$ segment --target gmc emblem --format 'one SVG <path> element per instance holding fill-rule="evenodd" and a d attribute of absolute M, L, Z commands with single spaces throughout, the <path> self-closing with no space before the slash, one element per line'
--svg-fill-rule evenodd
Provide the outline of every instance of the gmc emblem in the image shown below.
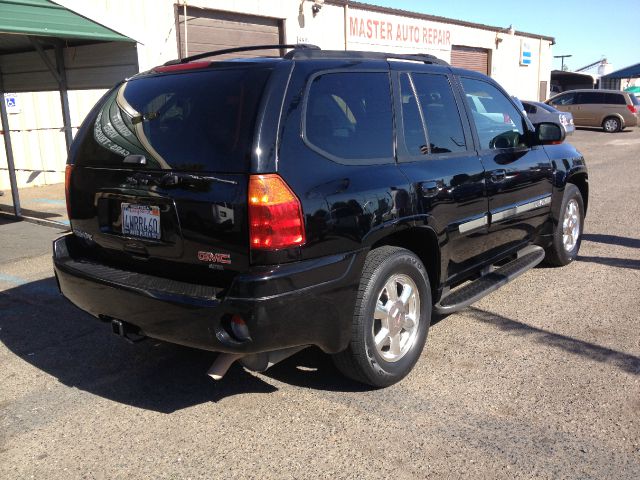
<path fill-rule="evenodd" d="M 198 255 L 198 260 L 206 262 L 224 264 L 231 264 L 230 254 L 220 253 L 216 253 L 201 251 L 199 251 L 197 257 Z"/>

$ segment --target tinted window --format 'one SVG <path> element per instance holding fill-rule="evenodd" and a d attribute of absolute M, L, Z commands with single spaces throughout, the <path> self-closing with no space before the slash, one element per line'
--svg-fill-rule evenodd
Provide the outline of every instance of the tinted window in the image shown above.
<path fill-rule="evenodd" d="M 631 100 L 632 104 L 637 106 L 640 105 L 640 101 L 636 95 L 631 93 L 629 96 Z"/>
<path fill-rule="evenodd" d="M 558 113 L 559 111 L 553 107 L 549 105 L 541 103 L 537 105 L 540 108 L 548 112 L 553 113 Z"/>
<path fill-rule="evenodd" d="M 401 105 L 403 125 L 404 140 L 408 151 L 411 155 L 418 155 L 428 153 L 426 138 L 416 99 L 407 74 L 401 75 Z"/>
<path fill-rule="evenodd" d="M 444 153 L 462 151 L 466 150 L 466 146 L 460 116 L 448 78 L 442 75 L 422 74 L 413 74 L 412 77 L 426 124 L 428 139 L 431 153 Z"/>
<path fill-rule="evenodd" d="M 601 104 L 605 103 L 605 94 L 601 92 L 597 92 L 593 91 L 594 92 L 582 92 L 578 93 L 578 98 L 576 103 L 581 104 Z"/>
<path fill-rule="evenodd" d="M 533 105 L 526 103 L 524 103 L 523 106 L 524 106 L 524 110 L 529 114 L 535 114 L 537 111 L 537 107 Z"/>
<path fill-rule="evenodd" d="M 607 104 L 626 105 L 626 101 L 625 97 L 621 94 L 611 93 L 606 93 L 605 96 L 605 103 Z"/>
<path fill-rule="evenodd" d="M 373 73 L 355 72 L 353 73 L 330 73 L 321 75 L 315 78 L 310 88 L 307 101 L 305 135 L 309 142 L 324 153 L 343 159 L 360 160 L 364 164 L 373 159 L 389 158 L 393 157 L 393 129 L 389 77 L 387 73 Z"/>
<path fill-rule="evenodd" d="M 569 94 L 564 94 L 557 97 L 551 100 L 551 103 L 555 105 L 570 105 L 574 104 L 575 98 L 575 94 L 573 93 L 567 93 Z"/>
<path fill-rule="evenodd" d="M 262 67 L 235 69 L 215 70 L 145 77 L 124 83 L 107 97 L 92 122 L 92 127 L 82 140 L 76 160 L 77 164 L 121 167 L 127 155 L 144 155 L 148 169 L 238 172 L 247 170 L 253 136 L 255 117 L 264 86 L 271 70 Z"/>
<path fill-rule="evenodd" d="M 462 77 L 461 81 L 466 94 L 466 99 L 472 111 L 472 116 L 478 135 L 481 149 L 487 149 L 510 148 L 526 146 L 524 120 L 521 114 L 505 95 L 492 85 L 486 82 Z"/>

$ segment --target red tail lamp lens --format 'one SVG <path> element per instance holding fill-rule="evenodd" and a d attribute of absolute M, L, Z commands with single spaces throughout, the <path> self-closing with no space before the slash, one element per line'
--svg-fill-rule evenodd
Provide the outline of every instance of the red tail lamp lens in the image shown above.
<path fill-rule="evenodd" d="M 298 199 L 283 180 L 275 174 L 267 175 L 252 175 L 249 180 L 249 190 L 248 194 L 249 206 L 250 244 L 252 249 L 267 250 L 275 250 L 302 245 L 305 241 L 305 235 L 301 204 Z"/>
<path fill-rule="evenodd" d="M 65 169 L 65 197 L 66 203 L 67 213 L 69 220 L 71 219 L 70 198 L 70 191 L 73 166 L 68 164 Z"/>

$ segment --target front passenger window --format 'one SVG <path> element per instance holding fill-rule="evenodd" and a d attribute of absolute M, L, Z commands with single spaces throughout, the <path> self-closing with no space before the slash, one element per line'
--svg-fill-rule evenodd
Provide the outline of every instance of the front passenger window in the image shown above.
<path fill-rule="evenodd" d="M 527 146 L 525 135 L 526 129 L 523 117 L 516 107 L 511 103 L 510 99 L 494 86 L 484 81 L 462 77 L 461 82 L 466 95 L 466 100 L 472 112 L 472 119 L 478 134 L 481 149 L 494 149 L 523 147 Z"/>

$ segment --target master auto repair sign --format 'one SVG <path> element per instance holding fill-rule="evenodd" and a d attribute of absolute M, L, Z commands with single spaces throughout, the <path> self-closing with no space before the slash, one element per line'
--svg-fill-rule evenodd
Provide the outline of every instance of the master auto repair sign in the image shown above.
<path fill-rule="evenodd" d="M 350 9 L 348 16 L 348 31 L 347 31 L 349 46 L 362 46 L 372 50 L 378 50 L 370 47 L 380 46 L 385 47 L 402 47 L 426 53 L 430 51 L 450 51 L 452 42 L 451 31 L 448 25 L 415 19 L 373 12 Z"/>

